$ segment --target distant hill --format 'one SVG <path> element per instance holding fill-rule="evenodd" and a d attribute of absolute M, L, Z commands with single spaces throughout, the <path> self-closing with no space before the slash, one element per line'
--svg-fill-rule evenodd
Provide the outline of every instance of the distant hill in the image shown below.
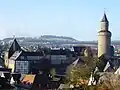
<path fill-rule="evenodd" d="M 45 35 L 38 37 L 33 37 L 35 38 L 31 37 L 16 37 L 17 41 L 23 43 L 39 43 L 37 44 L 45 42 L 44 43 L 46 42 L 47 43 L 67 43 L 65 44 L 70 43 L 75 43 L 79 42 L 79 41 L 73 38 L 69 37 L 60 36 L 49 35 Z M 1 41 L 8 42 L 10 42 L 14 39 L 12 38 L 5 38 Z"/>
<path fill-rule="evenodd" d="M 44 35 L 40 37 L 40 39 L 45 40 L 50 40 L 50 41 L 54 40 L 63 41 L 67 41 L 76 42 L 77 40 L 73 38 L 69 37 L 59 36 L 48 35 Z"/>
<path fill-rule="evenodd" d="M 39 37 L 16 37 L 17 41 L 21 44 L 25 45 L 32 44 L 92 44 L 97 45 L 97 41 L 79 41 L 71 37 L 60 36 L 50 35 L 43 35 Z M 13 38 L 5 38 L 2 40 L 0 40 L 1 41 L 8 43 L 12 42 L 13 40 Z M 112 41 L 112 44 L 116 45 L 120 45 L 120 41 L 118 40 L 114 41 Z"/>

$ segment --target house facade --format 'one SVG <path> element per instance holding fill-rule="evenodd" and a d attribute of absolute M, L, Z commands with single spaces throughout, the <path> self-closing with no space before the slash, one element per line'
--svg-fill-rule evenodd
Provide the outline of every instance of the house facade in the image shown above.
<path fill-rule="evenodd" d="M 17 72 L 24 74 L 31 73 L 33 69 L 34 68 L 38 68 L 39 69 L 41 68 L 36 66 L 39 66 L 37 64 L 39 63 L 40 65 L 43 61 L 44 59 L 45 61 L 43 54 L 39 52 L 23 52 L 25 51 L 18 52 L 16 51 L 13 55 L 11 58 L 10 56 L 8 68 L 12 68 L 12 72 L 16 72 L 19 73 Z"/>
<path fill-rule="evenodd" d="M 51 50 L 50 57 L 51 64 L 55 64 L 53 65 L 57 64 L 61 64 L 70 63 L 71 59 L 73 59 L 75 56 L 73 52 L 69 50 L 63 49 L 58 49 L 56 50 Z"/>
<path fill-rule="evenodd" d="M 5 63 L 6 67 L 12 69 L 12 72 L 20 73 L 25 74 L 32 73 L 33 70 L 37 69 L 39 70 L 45 68 L 45 66 L 47 67 L 44 62 L 46 62 L 47 66 L 49 64 L 49 60 L 45 58 L 47 57 L 44 56 L 44 53 L 42 51 L 36 52 L 28 52 L 24 51 L 19 48 L 19 49 L 16 47 L 20 47 L 17 42 L 16 39 L 12 42 L 14 43 L 12 44 L 8 53 L 8 58 L 5 59 Z M 44 64 L 44 65 L 42 64 L 43 62 Z"/>

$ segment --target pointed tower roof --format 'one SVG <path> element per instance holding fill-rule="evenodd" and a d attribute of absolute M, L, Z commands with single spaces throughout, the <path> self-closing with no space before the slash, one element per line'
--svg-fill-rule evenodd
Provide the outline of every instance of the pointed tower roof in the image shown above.
<path fill-rule="evenodd" d="M 10 48 L 11 49 L 15 51 L 17 51 L 21 50 L 21 48 L 16 39 L 17 38 L 15 38 Z"/>
<path fill-rule="evenodd" d="M 21 49 L 21 48 L 16 39 L 17 38 L 15 38 L 12 44 L 9 49 L 9 57 L 8 55 L 9 58 L 13 55 L 15 51 L 20 51 Z"/>
<path fill-rule="evenodd" d="M 108 21 L 105 11 L 102 19 L 101 22 L 108 22 Z"/>

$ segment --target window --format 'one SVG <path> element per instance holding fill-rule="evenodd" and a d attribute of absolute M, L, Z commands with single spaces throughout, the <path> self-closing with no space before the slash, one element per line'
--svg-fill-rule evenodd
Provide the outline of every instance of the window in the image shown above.
<path fill-rule="evenodd" d="M 19 73 L 23 73 L 24 74 L 28 73 L 28 61 L 17 61 L 16 64 L 16 71 L 19 71 Z"/>
<path fill-rule="evenodd" d="M 24 56 L 21 56 L 21 60 L 24 60 L 25 59 Z"/>
<path fill-rule="evenodd" d="M 24 65 L 27 66 L 27 64 L 28 63 L 24 62 Z"/>

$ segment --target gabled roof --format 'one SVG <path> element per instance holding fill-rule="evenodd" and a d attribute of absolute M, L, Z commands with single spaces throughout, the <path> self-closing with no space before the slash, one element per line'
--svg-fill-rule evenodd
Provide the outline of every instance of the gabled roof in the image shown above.
<path fill-rule="evenodd" d="M 93 84 L 96 85 L 96 82 L 93 75 L 92 76 L 92 72 L 88 82 L 88 86 L 93 85 Z"/>
<path fill-rule="evenodd" d="M 40 51 L 42 52 L 25 52 L 23 51 L 21 55 L 24 56 L 44 56 L 44 52 Z"/>
<path fill-rule="evenodd" d="M 111 72 L 113 70 L 113 66 L 111 62 L 109 61 L 108 61 L 105 66 L 103 70 L 105 73 L 106 71 Z"/>
<path fill-rule="evenodd" d="M 105 66 L 103 71 L 105 72 L 110 66 L 109 60 Z"/>
<path fill-rule="evenodd" d="M 21 55 L 22 51 L 16 51 L 10 58 L 10 60 L 15 60 Z"/>
<path fill-rule="evenodd" d="M 58 50 L 51 50 L 50 54 L 53 55 L 66 55 L 67 54 L 65 50 L 60 50 L 62 49 Z"/>
<path fill-rule="evenodd" d="M 105 12 L 101 21 L 102 22 L 108 22 L 108 20 Z"/>
<path fill-rule="evenodd" d="M 83 58 L 81 57 L 82 58 L 78 58 L 71 64 L 74 66 L 78 65 L 79 64 L 84 64 Z"/>
<path fill-rule="evenodd" d="M 115 74 L 119 74 L 120 76 L 120 66 L 115 72 Z"/>
<path fill-rule="evenodd" d="M 94 72 L 94 74 L 99 71 L 98 67 L 95 67 Z"/>
<path fill-rule="evenodd" d="M 78 64 L 79 58 L 73 62 L 72 65 L 75 66 Z"/>

